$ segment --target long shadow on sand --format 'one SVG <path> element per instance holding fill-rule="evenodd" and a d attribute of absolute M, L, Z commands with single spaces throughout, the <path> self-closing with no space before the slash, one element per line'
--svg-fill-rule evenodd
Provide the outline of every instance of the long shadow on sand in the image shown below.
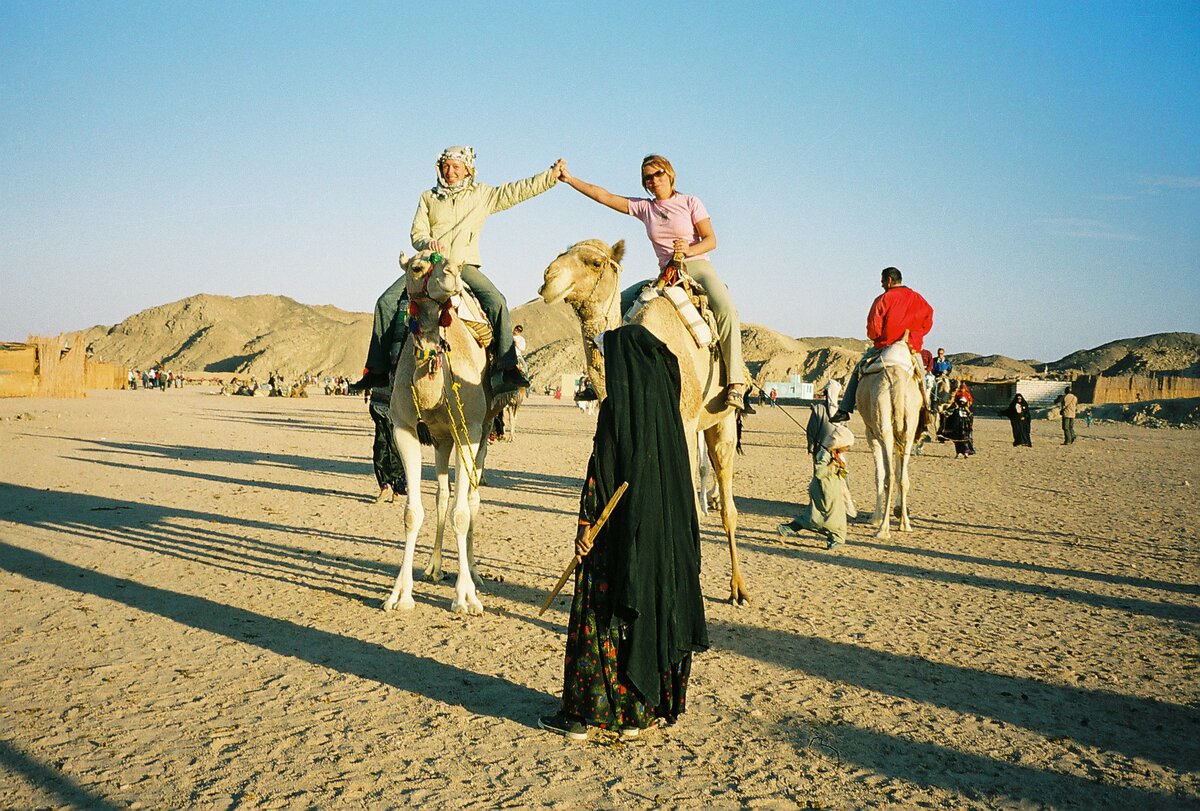
<path fill-rule="evenodd" d="M 854 539 L 853 544 L 892 553 L 902 553 L 953 561 L 982 566 L 988 566 L 1084 579 L 1116 585 L 1122 585 L 1194 595 L 1200 595 L 1200 585 L 1181 583 L 1152 579 L 1019 562 L 925 549 Z"/>
<path fill-rule="evenodd" d="M 820 563 L 899 577 L 910 577 L 936 582 L 952 583 L 1067 600 L 1104 609 L 1133 612 L 1163 620 L 1200 623 L 1200 607 L 1132 597 L 1104 595 L 1058 586 L 1024 583 L 1017 581 L 960 572 L 953 572 L 904 564 L 855 558 L 848 552 L 844 554 L 814 553 L 791 544 L 750 543 L 744 537 L 743 546 L 758 551 Z M 857 542 L 852 538 L 850 547 Z"/>
<path fill-rule="evenodd" d="M 200 480 L 241 487 L 278 490 L 318 496 L 344 498 L 362 501 L 374 500 L 362 493 L 278 482 L 262 479 L 246 479 L 214 474 L 208 474 L 190 470 L 183 470 L 124 463 L 78 457 L 64 457 L 70 460 L 119 469 L 136 470 L 170 476 Z"/>
<path fill-rule="evenodd" d="M 369 437 L 373 432 L 373 428 L 364 406 L 363 413 L 364 418 L 360 420 L 335 419 L 331 416 L 330 420 L 315 419 L 309 413 L 297 412 L 304 416 L 291 416 L 276 412 L 231 412 L 208 409 L 207 413 L 201 413 L 201 418 L 216 421 L 238 422 L 272 428 L 278 428 L 301 431 L 309 431 L 330 434 L 347 434 L 362 438 Z M 330 412 L 320 412 L 323 417 Z"/>
<path fill-rule="evenodd" d="M 1200 765 L 1200 708 L 1109 692 L 1045 683 L 1026 677 L 1001 675 L 950 664 L 931 662 L 920 657 L 891 653 L 796 633 L 735 623 L 711 622 L 714 643 L 750 658 L 772 663 L 834 683 L 840 683 L 965 714 L 985 716 L 1032 730 L 1051 739 L 1065 739 L 1158 763 L 1184 773 Z"/>
<path fill-rule="evenodd" d="M 113 803 L 79 785 L 58 768 L 43 764 L 21 751 L 9 741 L 0 740 L 0 771 L 22 776 L 26 782 L 35 787 L 39 792 L 56 797 L 65 807 L 93 809 L 100 811 L 115 811 L 126 806 Z"/>
<path fill-rule="evenodd" d="M 553 697 L 522 685 L 386 647 L 226 605 L 204 598 L 163 589 L 93 571 L 29 550 L 0 542 L 0 569 L 73 592 L 94 595 L 274 653 L 425 696 L 485 716 L 508 719 L 527 727 L 539 711 L 554 703 Z"/>
<path fill-rule="evenodd" d="M 197 563 L 243 575 L 253 575 L 286 584 L 319 590 L 357 602 L 371 603 L 394 578 L 395 570 L 377 561 L 270 542 L 255 535 L 304 536 L 323 541 L 395 547 L 381 539 L 305 527 L 160 506 L 83 494 L 52 491 L 0 484 L 0 517 L 17 524 L 46 529 L 77 538 L 116 544 Z"/>
<path fill-rule="evenodd" d="M 313 457 L 290 454 L 185 445 L 172 445 L 152 443 L 121 442 L 79 437 L 48 437 L 89 444 L 95 447 L 120 453 L 182 461 L 186 460 L 270 467 L 310 472 L 337 473 L 358 476 L 373 476 L 370 462 Z"/>
<path fill-rule="evenodd" d="M 794 725 L 782 724 L 776 728 L 776 734 L 791 741 L 801 756 L 855 764 L 870 771 L 926 787 L 952 791 L 970 800 L 978 807 L 1013 807 L 1015 802 L 1022 808 L 1145 809 L 1194 808 L 1190 798 L 1169 795 L 1137 787 L 1127 786 L 1026 766 L 927 742 L 907 739 L 852 725 L 842 725 L 815 729 L 803 723 Z"/>

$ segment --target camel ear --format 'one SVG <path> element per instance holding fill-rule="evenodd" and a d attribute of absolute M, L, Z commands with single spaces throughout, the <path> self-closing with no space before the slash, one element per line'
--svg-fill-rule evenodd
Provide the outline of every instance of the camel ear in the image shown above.
<path fill-rule="evenodd" d="M 625 252 L 625 244 L 623 239 L 620 240 L 612 246 L 610 254 L 612 261 L 619 264 Z"/>
<path fill-rule="evenodd" d="M 407 270 L 409 261 L 410 261 L 402 250 L 399 256 L 399 264 L 402 269 Z"/>

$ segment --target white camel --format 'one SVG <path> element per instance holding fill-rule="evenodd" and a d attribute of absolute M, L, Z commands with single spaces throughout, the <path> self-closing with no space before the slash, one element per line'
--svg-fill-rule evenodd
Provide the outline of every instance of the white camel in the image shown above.
<path fill-rule="evenodd" d="M 449 268 L 444 261 L 435 265 L 428 250 L 407 261 L 403 253 L 399 261 L 406 274 L 408 296 L 415 312 L 416 330 L 411 331 L 399 355 L 389 412 L 408 485 L 405 513 L 405 543 L 402 566 L 384 609 L 413 609 L 413 562 L 416 540 L 424 518 L 421 496 L 422 455 L 417 423 L 423 423 L 434 444 L 437 481 L 437 531 L 428 576 L 435 581 L 442 579 L 442 542 L 448 513 L 455 536 L 459 565 L 452 608 L 453 612 L 477 615 L 484 611 L 476 588 L 483 583 L 476 570 L 473 546 L 473 532 L 479 506 L 478 484 L 488 447 L 482 440 L 500 406 L 489 402 L 487 353 L 461 319 L 453 316 L 452 296 L 461 295 L 463 288 L 458 268 Z M 450 509 L 449 464 L 452 455 L 455 461 L 454 504 Z"/>
<path fill-rule="evenodd" d="M 733 497 L 733 472 L 736 443 L 736 411 L 726 405 L 720 360 L 711 349 L 698 347 L 669 300 L 659 297 L 642 308 L 631 323 L 641 324 L 662 340 L 678 359 L 681 377 L 680 410 L 689 450 L 694 485 L 698 458 L 697 430 L 703 432 L 709 458 L 717 475 L 723 527 L 727 537 L 731 562 L 730 601 L 736 604 L 750 604 L 750 594 L 740 572 L 736 543 L 737 512 Z M 606 395 L 603 360 L 594 340 L 599 333 L 621 325 L 619 264 L 624 252 L 623 240 L 611 246 L 600 240 L 586 240 L 569 247 L 547 267 L 539 293 L 548 304 L 564 299 L 572 306 L 580 320 L 588 376 L 601 400 Z"/>
<path fill-rule="evenodd" d="M 875 535 L 876 539 L 889 539 L 893 499 L 899 490 L 899 529 L 904 532 L 911 531 L 908 508 L 909 462 L 919 424 L 923 400 L 921 384 L 914 375 L 914 360 L 907 345 L 903 340 L 884 349 L 880 362 L 869 366 L 860 380 L 855 400 L 857 408 L 865 423 L 868 443 L 875 460 L 876 503 L 872 521 L 878 525 Z"/>

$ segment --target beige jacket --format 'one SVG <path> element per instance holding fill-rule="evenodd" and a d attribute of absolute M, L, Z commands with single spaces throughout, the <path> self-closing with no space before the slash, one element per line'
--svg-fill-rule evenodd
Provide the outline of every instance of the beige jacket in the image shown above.
<path fill-rule="evenodd" d="M 430 189 L 421 194 L 411 231 L 412 246 L 419 251 L 427 249 L 433 240 L 442 242 L 451 265 L 464 264 L 481 265 L 478 243 L 481 230 L 486 218 L 546 191 L 557 183 L 552 168 L 530 178 L 493 187 L 485 184 L 477 184 L 444 200 L 437 198 Z"/>
<path fill-rule="evenodd" d="M 1076 418 L 1077 414 L 1078 398 L 1072 393 L 1068 391 L 1062 398 L 1061 415 L 1068 418 Z"/>

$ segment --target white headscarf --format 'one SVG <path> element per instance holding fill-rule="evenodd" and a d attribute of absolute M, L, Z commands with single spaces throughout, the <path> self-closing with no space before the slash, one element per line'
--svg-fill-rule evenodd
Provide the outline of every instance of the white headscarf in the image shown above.
<path fill-rule="evenodd" d="M 476 156 L 473 148 L 466 146 L 451 146 L 444 150 L 435 163 L 437 174 L 437 185 L 431 190 L 438 199 L 445 199 L 473 185 L 475 173 L 475 160 Z M 452 185 L 447 184 L 442 174 L 442 163 L 446 160 L 456 160 L 463 163 L 467 171 L 463 179 Z"/>
<path fill-rule="evenodd" d="M 836 379 L 831 377 L 828 381 L 824 389 L 827 402 L 831 404 L 837 403 L 840 399 L 842 386 Z"/>

